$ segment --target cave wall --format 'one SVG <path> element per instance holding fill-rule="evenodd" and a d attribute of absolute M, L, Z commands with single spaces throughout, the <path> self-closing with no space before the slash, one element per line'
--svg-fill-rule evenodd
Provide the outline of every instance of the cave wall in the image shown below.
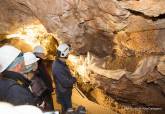
<path fill-rule="evenodd" d="M 99 56 L 106 56 L 111 54 L 115 52 L 120 56 L 126 56 L 135 55 L 138 53 L 164 53 L 165 47 L 164 29 L 165 27 L 164 13 L 165 13 L 164 7 L 165 1 L 161 0 L 157 1 L 153 0 L 135 0 L 131 1 L 127 0 L 78 0 L 34 0 L 0 0 L 1 10 L 1 16 L 0 21 L 2 25 L 1 28 L 1 33 L 5 33 L 14 27 L 19 27 L 21 22 L 26 23 L 30 22 L 30 20 L 38 20 L 44 25 L 48 32 L 57 34 L 59 39 L 71 43 L 74 48 L 80 54 L 85 54 L 89 51 Z M 97 45 L 100 43 L 105 45 Z"/>
<path fill-rule="evenodd" d="M 130 70 L 127 68 L 134 67 L 138 67 L 139 58 L 137 60 L 136 57 L 145 58 L 147 56 L 160 56 L 164 55 L 165 51 L 165 1 L 163 0 L 95 0 L 0 0 L 0 36 L 2 40 L 6 34 L 11 34 L 17 29 L 29 24 L 33 24 L 40 23 L 46 28 L 47 32 L 55 34 L 58 41 L 70 42 L 77 55 L 81 55 L 86 56 L 88 51 L 99 58 L 95 60 L 100 62 L 96 66 L 103 65 L 100 67 L 105 68 L 103 72 L 108 69 L 112 69 L 114 65 L 116 69 L 120 68 Z M 153 81 L 155 85 L 148 85 L 148 83 L 142 83 L 141 85 L 137 85 L 131 81 L 127 78 L 122 78 L 119 75 L 118 81 L 115 80 L 111 81 L 106 79 L 95 78 L 95 82 L 102 81 L 98 82 L 105 86 L 99 86 L 104 89 L 110 95 L 118 97 L 116 99 L 124 100 L 131 102 L 138 102 L 148 105 L 164 106 L 165 97 L 164 94 L 164 89 L 165 83 L 164 78 L 159 79 Z M 149 93 L 156 93 L 148 99 L 145 95 L 149 95 Z M 164 73 L 164 59 L 161 63 L 162 67 L 161 67 Z M 152 98 L 160 96 L 161 100 Z M 153 70 L 148 72 L 149 74 L 145 74 L 145 76 L 149 75 Z M 164 74 L 162 73 L 159 75 L 164 76 Z M 115 66 L 117 64 L 122 67 Z M 132 72 L 137 68 L 133 68 Z M 136 63 L 132 66 L 131 65 L 132 63 Z M 128 65 L 121 65 L 127 63 Z M 139 94 L 139 96 L 133 96 Z M 118 56 L 120 56 L 118 61 Z M 121 61 L 124 59 L 126 61 Z M 158 74 L 153 74 L 156 76 Z M 136 91 L 129 92 L 133 90 Z M 121 93 L 126 92 L 123 94 Z"/>
<path fill-rule="evenodd" d="M 37 20 L 39 19 L 36 19 L 34 15 L 28 10 L 28 8 L 22 5 L 17 3 L 17 4 L 13 1 L 14 2 L 7 0 L 0 0 L 0 12 L 1 10 L 0 19 L 0 34 L 3 35 L 11 34 L 11 33 L 15 32 L 15 30 L 25 25 L 33 23 L 38 23 Z M 15 8 L 16 7 L 18 8 Z"/>

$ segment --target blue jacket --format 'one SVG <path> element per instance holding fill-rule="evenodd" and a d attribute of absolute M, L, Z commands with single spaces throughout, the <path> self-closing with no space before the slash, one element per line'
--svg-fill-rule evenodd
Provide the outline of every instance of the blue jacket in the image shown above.
<path fill-rule="evenodd" d="M 69 92 L 69 93 L 72 92 L 73 85 L 76 81 L 76 78 L 72 76 L 70 71 L 67 65 L 65 65 L 67 64 L 63 62 L 58 59 L 54 61 L 52 67 L 52 72 L 55 79 L 56 89 L 57 94 L 65 94 Z"/>
<path fill-rule="evenodd" d="M 10 71 L 6 71 L 1 75 L 4 76 L 0 78 L 0 101 L 8 102 L 15 105 L 21 105 L 26 104 L 35 105 L 36 101 L 36 99 L 28 88 L 28 87 L 30 83 L 27 79 L 25 79 L 21 74 L 14 72 Z M 19 82 L 19 83 L 17 82 L 18 80 Z"/>

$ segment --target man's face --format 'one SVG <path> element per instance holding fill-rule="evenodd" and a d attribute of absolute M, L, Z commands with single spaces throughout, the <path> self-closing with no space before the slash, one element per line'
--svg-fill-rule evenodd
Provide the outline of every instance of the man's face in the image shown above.
<path fill-rule="evenodd" d="M 38 67 L 38 63 L 37 62 L 32 65 L 33 69 L 32 71 L 36 71 Z"/>
<path fill-rule="evenodd" d="M 22 61 L 20 65 L 21 65 L 20 71 L 23 71 L 25 67 L 25 65 L 24 61 L 23 62 Z"/>
<path fill-rule="evenodd" d="M 21 63 L 17 64 L 15 68 L 12 70 L 20 73 L 23 73 L 25 66 L 25 64 L 23 60 Z"/>

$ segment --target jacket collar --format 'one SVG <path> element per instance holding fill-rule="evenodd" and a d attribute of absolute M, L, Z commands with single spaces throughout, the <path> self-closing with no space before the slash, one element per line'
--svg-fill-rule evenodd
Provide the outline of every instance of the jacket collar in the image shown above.
<path fill-rule="evenodd" d="M 57 59 L 58 62 L 64 66 L 66 66 L 66 62 L 62 61 L 59 59 Z"/>

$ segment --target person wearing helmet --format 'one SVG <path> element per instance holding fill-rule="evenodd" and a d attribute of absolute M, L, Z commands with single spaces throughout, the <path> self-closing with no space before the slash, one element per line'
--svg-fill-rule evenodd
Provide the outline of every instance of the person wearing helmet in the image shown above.
<path fill-rule="evenodd" d="M 44 91 L 42 95 L 40 95 L 40 99 L 45 102 L 44 110 L 46 111 L 50 111 L 54 110 L 53 106 L 53 102 L 51 94 L 53 92 L 52 81 L 51 77 L 46 67 L 45 62 L 45 49 L 41 46 L 39 45 L 35 47 L 33 51 L 33 52 L 36 56 L 37 57 L 41 59 L 38 62 L 38 69 L 36 70 L 36 74 L 37 78 L 40 78 L 45 85 L 46 86 L 46 90 Z"/>
<path fill-rule="evenodd" d="M 26 52 L 25 54 L 24 52 L 24 57 L 25 67 L 24 72 L 25 76 L 28 80 L 32 80 L 33 76 L 34 76 L 34 72 L 37 70 L 38 66 L 37 61 L 40 59 L 38 58 L 31 52 Z"/>
<path fill-rule="evenodd" d="M 72 75 L 67 65 L 66 66 L 66 61 L 71 50 L 71 47 L 69 45 L 65 44 L 60 44 L 57 49 L 57 58 L 53 63 L 52 68 L 52 72 L 55 79 L 56 89 L 57 100 L 62 106 L 62 113 L 64 113 L 68 110 L 66 109 L 72 108 L 72 104 L 71 100 L 73 84 L 76 82 L 76 78 L 72 76 Z"/>
<path fill-rule="evenodd" d="M 5 45 L 0 48 L 0 68 L 0 72 L 2 76 L 0 78 L 0 101 L 7 102 L 11 103 L 15 105 L 20 105 L 27 104 L 34 105 L 36 104 L 35 100 L 36 102 L 35 98 L 29 89 L 30 81 L 22 75 L 22 74 L 24 70 L 24 58 L 22 53 L 21 52 L 21 51 L 14 47 L 9 45 Z"/>
<path fill-rule="evenodd" d="M 35 56 L 43 59 L 45 58 L 45 50 L 42 46 L 38 45 L 39 46 L 34 47 L 33 54 L 34 52 Z"/>
<path fill-rule="evenodd" d="M 28 52 L 24 53 L 24 59 L 25 67 L 24 72 L 23 72 L 25 77 L 29 80 L 31 81 L 30 87 L 31 85 L 31 90 L 34 95 L 37 99 L 37 103 L 39 106 L 42 102 L 39 97 L 40 97 L 40 95 L 44 92 L 46 87 L 44 83 L 41 79 L 37 77 L 35 73 L 38 67 L 37 61 L 38 63 L 39 58 L 38 58 L 31 52 Z"/>

